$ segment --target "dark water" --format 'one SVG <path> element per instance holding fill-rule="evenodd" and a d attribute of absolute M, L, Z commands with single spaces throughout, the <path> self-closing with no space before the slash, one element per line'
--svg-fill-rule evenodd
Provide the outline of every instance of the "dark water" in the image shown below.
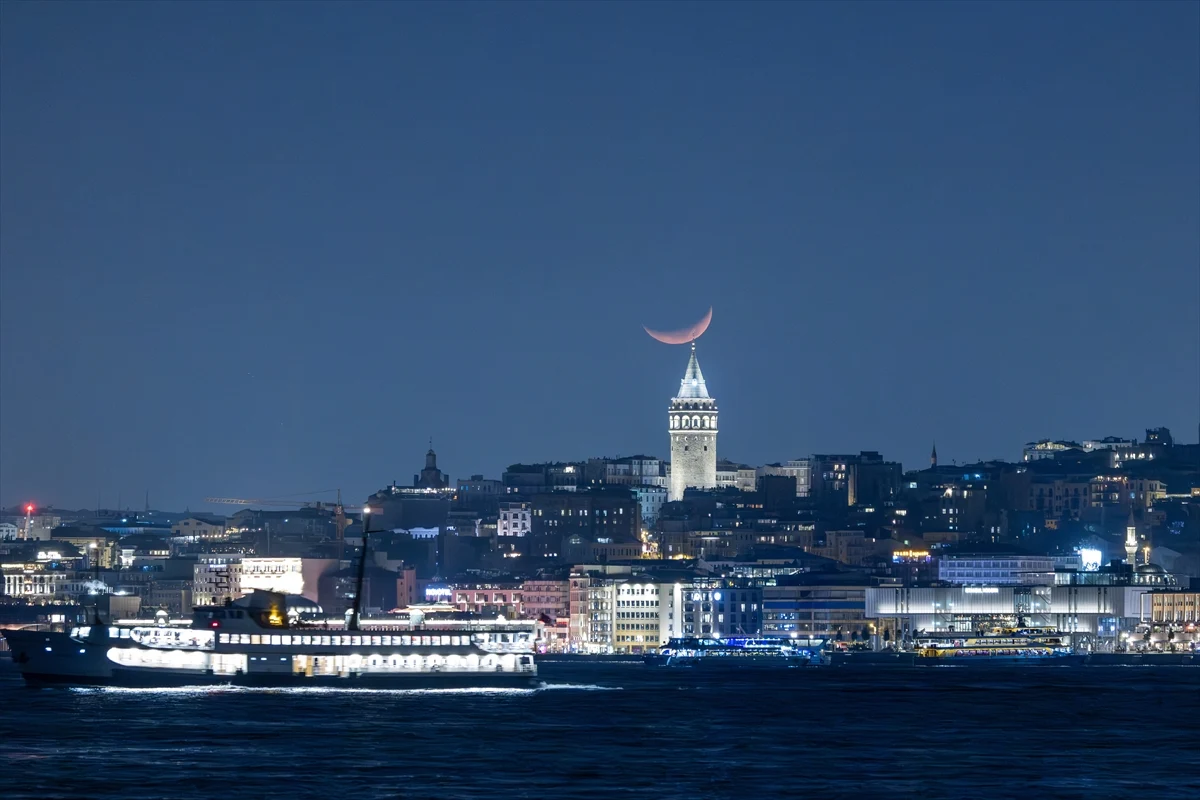
<path fill-rule="evenodd" d="M 730 677 L 684 675 L 632 665 L 544 666 L 545 689 L 522 692 L 417 692 L 198 690 L 29 690 L 6 663 L 0 669 L 0 795 L 6 798 L 253 798 L 268 797 L 425 798 L 617 798 L 874 797 L 1200 797 L 1200 668 L 1028 668 L 1021 670 L 948 669 L 845 671 L 831 669 Z"/>

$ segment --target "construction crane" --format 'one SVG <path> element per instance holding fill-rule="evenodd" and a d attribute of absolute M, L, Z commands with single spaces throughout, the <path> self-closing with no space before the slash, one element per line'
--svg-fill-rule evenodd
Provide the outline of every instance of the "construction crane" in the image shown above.
<path fill-rule="evenodd" d="M 352 513 L 361 513 L 367 506 L 344 506 L 341 497 L 341 489 L 321 491 L 337 491 L 337 501 L 333 504 L 322 501 L 289 500 L 285 498 L 269 499 L 254 499 L 211 497 L 205 498 L 205 502 L 213 504 L 251 506 L 263 506 L 311 508 L 318 510 L 323 510 L 332 504 L 334 510 L 334 517 L 339 560 L 344 556 L 344 533 L 349 524 L 345 514 L 348 511 Z M 322 492 L 309 492 L 308 495 L 322 493 Z"/>

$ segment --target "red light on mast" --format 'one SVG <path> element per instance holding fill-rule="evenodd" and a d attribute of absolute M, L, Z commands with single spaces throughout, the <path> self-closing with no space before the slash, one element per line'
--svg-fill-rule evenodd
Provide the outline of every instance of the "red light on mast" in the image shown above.
<path fill-rule="evenodd" d="M 27 513 L 32 513 L 34 510 L 34 505 L 32 504 L 27 504 L 25 509 Z"/>

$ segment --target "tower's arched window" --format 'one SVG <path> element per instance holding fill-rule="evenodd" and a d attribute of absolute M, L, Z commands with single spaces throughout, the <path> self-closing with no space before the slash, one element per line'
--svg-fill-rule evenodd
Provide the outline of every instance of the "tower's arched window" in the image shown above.
<path fill-rule="evenodd" d="M 678 415 L 674 415 L 671 419 L 671 427 L 677 429 L 680 425 L 680 420 Z"/>
<path fill-rule="evenodd" d="M 684 429 L 688 427 L 688 419 L 685 415 L 684 417 L 682 417 L 681 425 Z"/>
<path fill-rule="evenodd" d="M 697 416 L 693 416 L 692 421 L 692 428 L 700 428 L 700 418 L 697 414 Z"/>
<path fill-rule="evenodd" d="M 706 416 L 703 420 L 702 425 L 703 428 L 709 428 L 709 420 Z"/>

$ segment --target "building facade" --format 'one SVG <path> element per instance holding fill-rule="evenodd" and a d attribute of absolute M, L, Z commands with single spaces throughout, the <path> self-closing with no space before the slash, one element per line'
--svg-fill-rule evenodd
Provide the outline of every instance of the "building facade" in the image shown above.
<path fill-rule="evenodd" d="M 811 573 L 794 576 L 786 585 L 766 586 L 762 588 L 763 636 L 777 637 L 826 638 L 833 640 L 851 641 L 864 636 L 872 621 L 866 612 L 865 596 L 870 579 L 850 574 L 829 574 Z"/>
<path fill-rule="evenodd" d="M 943 582 L 961 585 L 1049 585 L 1054 583 L 1056 563 L 1050 556 L 1024 555 L 943 555 L 938 560 L 938 579 Z"/>
<path fill-rule="evenodd" d="M 498 509 L 497 536 L 504 537 L 523 537 L 530 534 L 531 520 L 531 507 L 529 502 L 501 502 Z"/>

